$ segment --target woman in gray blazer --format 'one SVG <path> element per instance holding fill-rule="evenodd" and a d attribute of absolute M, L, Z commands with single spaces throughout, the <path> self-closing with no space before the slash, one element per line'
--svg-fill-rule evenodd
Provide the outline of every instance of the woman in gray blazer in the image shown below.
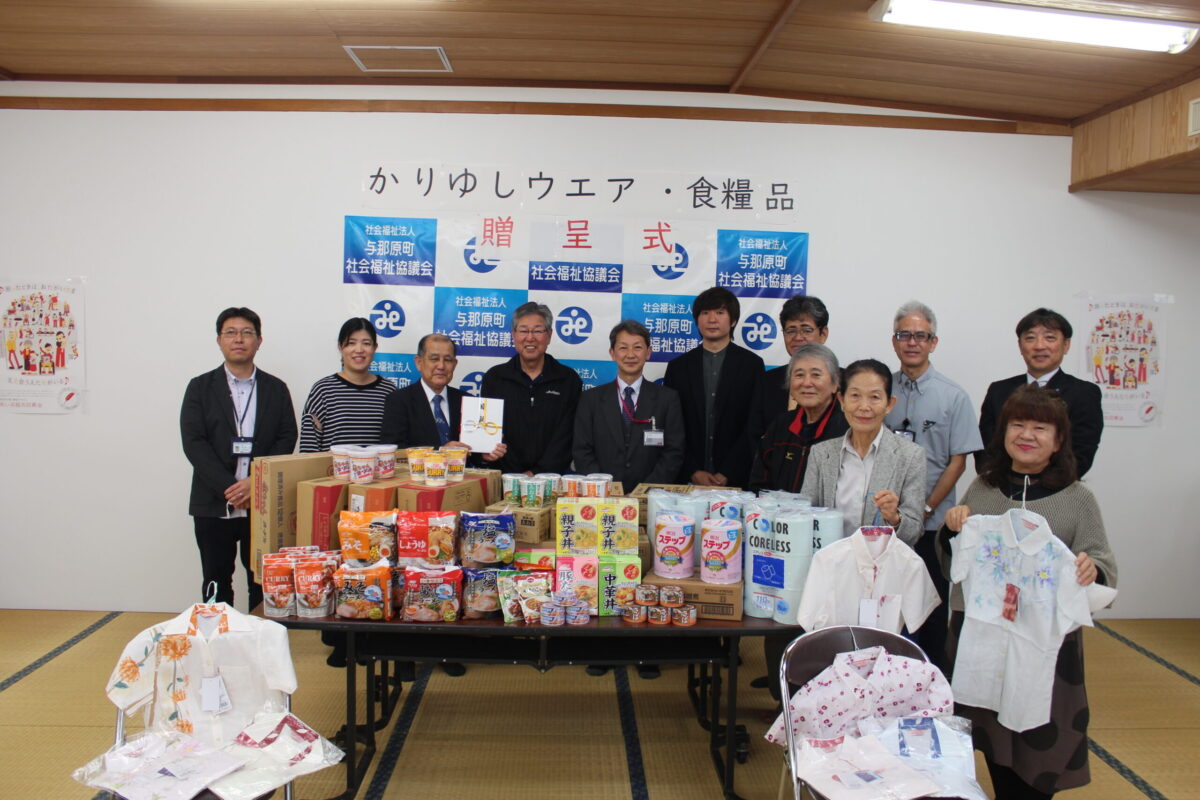
<path fill-rule="evenodd" d="M 913 547 L 923 532 L 926 482 L 926 457 L 923 448 L 885 428 L 884 419 L 897 401 L 892 392 L 892 374 L 885 364 L 873 359 L 855 361 L 845 369 L 839 398 L 850 429 L 845 436 L 819 443 L 812 448 L 801 492 L 812 498 L 813 505 L 836 508 L 844 514 L 844 535 L 848 536 L 859 527 L 873 524 L 878 513 L 884 524 L 892 526 L 901 540 Z"/>

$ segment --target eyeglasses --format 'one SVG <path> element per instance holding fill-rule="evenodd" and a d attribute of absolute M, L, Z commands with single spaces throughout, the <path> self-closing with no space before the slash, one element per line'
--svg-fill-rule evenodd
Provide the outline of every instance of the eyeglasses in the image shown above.
<path fill-rule="evenodd" d="M 783 331 L 785 336 L 789 338 L 793 338 L 802 335 L 806 337 L 810 337 L 817 333 L 817 328 L 810 325 L 802 325 L 800 326 L 791 326 L 785 327 Z"/>
<path fill-rule="evenodd" d="M 895 331 L 894 338 L 898 341 L 903 342 L 907 342 L 911 340 L 915 340 L 920 343 L 925 343 L 933 340 L 937 337 L 930 332 L 920 331 L 913 332 L 911 331 Z"/>
<path fill-rule="evenodd" d="M 535 336 L 540 337 L 546 335 L 549 331 L 549 329 L 545 327 L 538 327 L 534 328 L 517 328 L 514 333 L 519 336 Z"/>
<path fill-rule="evenodd" d="M 221 337 L 225 339 L 231 340 L 243 338 L 256 338 L 258 334 L 256 330 L 252 328 L 240 329 L 231 329 L 226 329 L 221 332 Z"/>

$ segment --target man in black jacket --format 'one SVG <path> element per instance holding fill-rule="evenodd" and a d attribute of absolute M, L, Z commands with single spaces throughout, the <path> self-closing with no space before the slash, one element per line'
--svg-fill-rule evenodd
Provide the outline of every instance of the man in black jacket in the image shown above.
<path fill-rule="evenodd" d="M 191 380 L 185 392 L 179 421 L 184 452 L 193 467 L 189 512 L 194 518 L 195 537 L 200 552 L 203 580 L 200 599 L 207 599 L 209 582 L 216 582 L 216 601 L 233 604 L 234 559 L 239 555 L 248 578 L 249 609 L 262 603 L 262 588 L 254 582 L 250 553 L 248 510 L 251 498 L 249 471 L 252 458 L 292 453 L 297 440 L 297 429 L 293 405 L 285 382 L 256 368 L 253 360 L 262 342 L 260 317 L 248 308 L 230 308 L 221 312 L 216 321 L 217 343 L 224 357 L 224 365 Z"/>
<path fill-rule="evenodd" d="M 651 336 L 645 326 L 633 320 L 623 320 L 610 331 L 610 356 L 618 366 L 618 379 L 583 392 L 575 419 L 573 452 L 576 471 L 583 473 L 600 472 L 609 473 L 629 491 L 642 482 L 673 483 L 681 467 L 684 449 L 684 434 L 679 399 L 675 391 L 644 378 L 642 369 L 651 355 Z"/>
<path fill-rule="evenodd" d="M 516 353 L 512 358 L 489 369 L 484 375 L 480 393 L 482 397 L 502 399 L 504 403 L 503 438 L 508 450 L 493 466 L 509 473 L 567 472 L 571 461 L 574 418 L 583 386 L 578 374 L 546 353 L 552 334 L 553 317 L 548 306 L 528 301 L 513 312 L 512 332 Z"/>
<path fill-rule="evenodd" d="M 1073 327 L 1060 313 L 1044 308 L 1038 308 L 1021 319 L 1016 328 L 1020 350 L 1027 367 L 1027 373 L 992 383 L 989 387 L 982 405 L 979 426 L 985 451 L 976 452 L 976 471 L 983 472 L 985 454 L 995 432 L 995 426 L 1005 401 L 1018 387 L 1034 382 L 1058 392 L 1067 405 L 1071 427 L 1071 440 L 1079 477 L 1083 477 L 1090 469 L 1100 442 L 1103 426 L 1100 388 L 1094 384 L 1077 378 L 1062 371 L 1061 364 L 1070 347 Z"/>
<path fill-rule="evenodd" d="M 696 296 L 692 311 L 701 339 L 700 345 L 668 363 L 663 384 L 679 393 L 684 422 L 686 447 L 679 480 L 705 486 L 746 486 L 751 460 L 746 428 L 755 386 L 765 367 L 760 357 L 732 342 L 732 331 L 740 316 L 740 302 L 725 288 L 713 287 Z"/>

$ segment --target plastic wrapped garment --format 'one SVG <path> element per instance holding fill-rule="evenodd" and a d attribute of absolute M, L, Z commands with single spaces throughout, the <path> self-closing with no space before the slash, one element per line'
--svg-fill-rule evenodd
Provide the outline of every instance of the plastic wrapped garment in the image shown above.
<path fill-rule="evenodd" d="M 961 798 L 965 800 L 989 800 L 977 782 L 970 721 L 962 717 L 945 716 L 936 718 L 916 718 L 908 717 L 890 720 L 864 719 L 859 722 L 860 733 L 873 736 L 904 763 L 923 774 L 939 786 L 939 790 L 933 797 Z"/>
<path fill-rule="evenodd" d="M 938 790 L 938 785 L 888 751 L 883 744 L 873 737 L 839 737 L 831 740 L 806 739 L 801 742 L 796 771 L 810 786 L 831 800 L 912 800 L 929 795 Z"/>
<path fill-rule="evenodd" d="M 228 775 L 243 765 L 244 759 L 218 750 L 187 734 L 146 731 L 133 736 L 124 744 L 116 746 L 73 773 L 73 778 L 84 785 L 117 793 L 128 800 L 189 800 L 214 782 Z"/>
<path fill-rule="evenodd" d="M 225 800 L 253 800 L 299 777 L 338 763 L 344 755 L 342 751 L 290 713 L 265 712 L 256 716 L 253 722 L 237 736 L 233 743 L 224 748 L 225 755 L 246 763 L 244 767 L 210 784 L 208 789 Z"/>

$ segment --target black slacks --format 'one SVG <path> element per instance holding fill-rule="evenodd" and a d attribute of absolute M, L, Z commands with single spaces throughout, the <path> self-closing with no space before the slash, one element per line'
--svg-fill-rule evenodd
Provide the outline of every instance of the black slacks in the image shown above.
<path fill-rule="evenodd" d="M 232 605 L 234 601 L 233 577 L 235 569 L 235 558 L 239 557 L 247 575 L 249 610 L 261 604 L 263 597 L 262 587 L 255 582 L 250 557 L 250 529 L 248 517 L 229 519 L 206 517 L 194 517 L 195 536 L 200 555 L 202 574 L 201 601 L 207 600 L 210 595 L 209 583 L 216 582 L 216 601 Z"/>

